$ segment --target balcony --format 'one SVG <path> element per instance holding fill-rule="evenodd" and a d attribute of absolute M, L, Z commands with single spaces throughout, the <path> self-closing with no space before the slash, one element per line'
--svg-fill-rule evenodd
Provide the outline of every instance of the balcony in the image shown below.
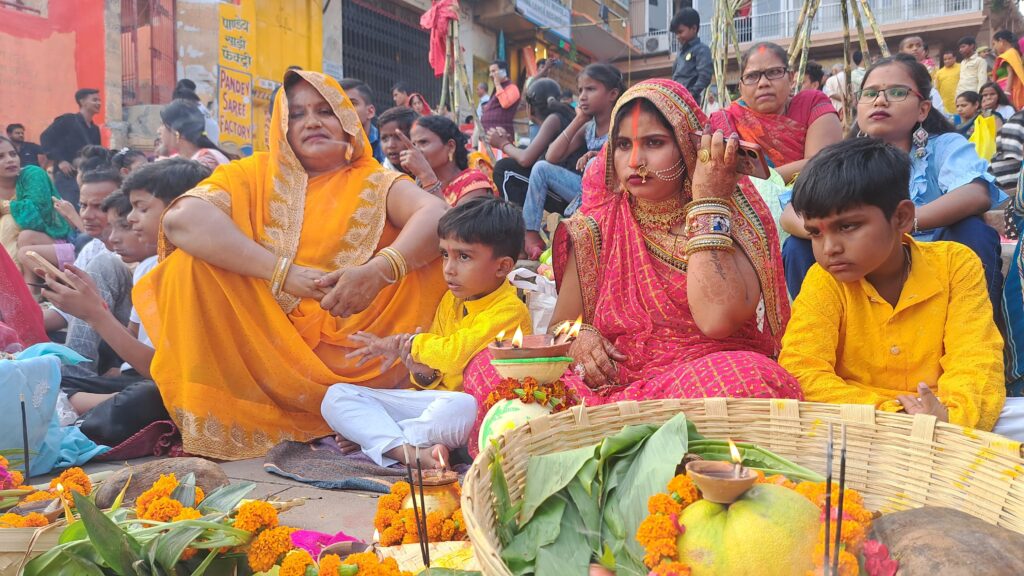
<path fill-rule="evenodd" d="M 481 24 L 494 30 L 502 30 L 509 40 L 531 38 L 536 36 L 538 29 L 545 33 L 552 34 L 568 41 L 572 39 L 571 11 L 567 5 L 569 0 L 562 2 L 555 0 L 481 0 L 475 9 L 476 20 Z"/>
<path fill-rule="evenodd" d="M 887 38 L 890 50 L 896 49 L 890 37 L 917 31 L 946 31 L 981 25 L 984 19 L 982 0 L 872 0 L 870 3 L 877 22 Z M 800 8 L 758 14 L 758 0 L 754 0 L 752 16 L 734 19 L 741 46 L 753 41 L 774 41 L 787 48 L 795 33 L 800 13 Z M 831 0 L 824 0 L 814 20 L 812 31 L 812 47 L 841 41 L 843 28 L 840 3 Z M 632 36 L 633 47 L 644 55 L 672 54 L 678 51 L 678 44 L 674 35 L 668 29 Z M 711 38 L 710 16 L 701 26 L 699 36 L 704 43 L 710 44 Z M 851 40 L 856 42 L 857 35 L 851 15 Z M 872 34 L 864 17 L 865 30 L 870 41 Z"/>
<path fill-rule="evenodd" d="M 598 60 L 612 60 L 626 55 L 631 49 L 628 33 L 629 15 L 629 0 L 573 0 L 572 5 L 573 41 L 578 47 Z"/>

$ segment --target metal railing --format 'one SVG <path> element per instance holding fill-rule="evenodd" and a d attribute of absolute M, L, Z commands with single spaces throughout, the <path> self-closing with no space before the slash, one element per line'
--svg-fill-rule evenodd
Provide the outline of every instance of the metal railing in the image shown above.
<path fill-rule="evenodd" d="M 982 0 L 871 0 L 870 4 L 879 25 L 981 12 L 983 8 Z M 787 40 L 784 47 L 795 33 L 800 10 L 796 9 L 758 14 L 758 1 L 754 0 L 752 16 L 734 19 L 741 42 Z M 633 36 L 633 44 L 642 53 L 674 52 L 678 50 L 678 43 L 674 35 L 666 29 L 645 34 Z M 823 0 L 813 23 L 812 34 L 842 32 L 841 4 L 833 0 Z M 710 15 L 701 26 L 699 36 L 703 42 L 709 43 L 711 39 Z"/>

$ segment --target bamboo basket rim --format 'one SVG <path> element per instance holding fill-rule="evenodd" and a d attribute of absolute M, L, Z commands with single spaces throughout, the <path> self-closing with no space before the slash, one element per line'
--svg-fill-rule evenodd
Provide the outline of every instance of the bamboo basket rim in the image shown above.
<path fill-rule="evenodd" d="M 717 438 L 728 430 L 734 440 L 749 441 L 818 472 L 824 471 L 824 447 L 828 424 L 847 424 L 849 486 L 862 492 L 869 507 L 886 513 L 928 505 L 954 507 L 994 525 L 1024 534 L 1024 454 L 1021 443 L 998 435 L 938 421 L 934 416 L 875 411 L 873 405 L 836 405 L 782 399 L 697 398 L 618 402 L 594 407 L 580 406 L 555 414 L 538 417 L 504 435 L 494 444 L 484 445 L 464 479 L 461 503 L 468 533 L 485 576 L 512 576 L 500 557 L 501 547 L 495 526 L 494 497 L 491 488 L 490 467 L 499 452 L 513 504 L 522 498 L 529 456 L 565 451 L 593 444 L 631 424 L 661 424 L 680 411 L 686 414 L 704 437 Z"/>
<path fill-rule="evenodd" d="M 12 557 L 17 556 L 21 557 L 14 574 L 22 574 L 25 567 L 32 558 L 58 545 L 60 537 L 67 525 L 65 520 L 62 518 L 45 526 L 34 528 L 10 528 L 0 529 L 0 556 Z"/>

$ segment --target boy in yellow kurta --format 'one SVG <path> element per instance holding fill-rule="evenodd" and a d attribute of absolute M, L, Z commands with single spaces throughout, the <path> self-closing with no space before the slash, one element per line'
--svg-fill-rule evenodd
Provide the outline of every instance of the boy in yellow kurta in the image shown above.
<path fill-rule="evenodd" d="M 805 278 L 784 337 L 779 363 L 798 379 L 808 402 L 872 404 L 884 411 L 932 414 L 942 421 L 992 431 L 1004 405 L 1003 341 L 995 324 L 981 264 L 971 248 L 952 242 L 916 243 L 908 234 L 915 226 L 915 206 L 909 199 L 910 162 L 907 154 L 872 138 L 857 138 L 828 147 L 807 164 L 794 189 L 793 208 L 803 216 L 817 262 Z"/>
<path fill-rule="evenodd" d="M 348 356 L 368 360 L 379 357 L 386 367 L 400 359 L 409 370 L 413 389 L 387 390 L 342 383 L 330 386 L 322 403 L 322 415 L 336 433 L 343 452 L 360 451 L 384 467 L 414 457 L 420 447 L 430 448 L 419 456 L 424 466 L 433 467 L 449 462 L 449 451 L 465 445 L 476 417 L 476 400 L 462 391 L 463 369 L 501 332 L 512 333 L 518 326 L 528 330 L 531 323 L 528 309 L 506 279 L 523 247 L 524 223 L 519 207 L 489 197 L 472 200 L 449 211 L 439 222 L 440 247 L 448 290 L 440 303 L 429 332 L 379 337 L 361 332 L 351 338 L 365 345 Z"/>

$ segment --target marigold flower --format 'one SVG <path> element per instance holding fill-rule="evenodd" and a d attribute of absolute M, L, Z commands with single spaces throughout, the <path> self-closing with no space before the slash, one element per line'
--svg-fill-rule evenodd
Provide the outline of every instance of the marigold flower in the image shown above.
<path fill-rule="evenodd" d="M 389 494 L 378 497 L 378 510 L 386 510 L 394 512 L 398 512 L 401 508 L 405 496 L 400 496 L 396 494 Z"/>
<path fill-rule="evenodd" d="M 153 501 L 163 497 L 169 497 L 174 490 L 178 486 L 178 482 L 174 473 L 166 475 L 161 475 L 159 479 L 147 490 L 140 495 L 135 501 L 136 514 L 140 517 Z"/>
<path fill-rule="evenodd" d="M 445 518 L 444 514 L 440 511 L 435 511 L 427 514 L 426 519 L 427 535 L 428 541 L 438 542 L 441 538 L 441 528 Z"/>
<path fill-rule="evenodd" d="M 9 462 L 6 458 L 1 455 L 0 456 L 0 467 L 9 468 Z"/>
<path fill-rule="evenodd" d="M 289 552 L 284 559 L 279 572 L 279 576 L 304 576 L 308 566 L 314 565 L 313 559 L 307 551 L 302 549 L 297 549 Z"/>
<path fill-rule="evenodd" d="M 455 523 L 457 532 L 465 533 L 466 529 L 466 525 L 461 507 L 452 514 L 452 521 Z"/>
<path fill-rule="evenodd" d="M 386 509 L 378 508 L 374 518 L 374 526 L 378 532 L 382 532 L 393 524 L 398 515 L 396 512 Z"/>
<path fill-rule="evenodd" d="M 176 516 L 172 518 L 171 522 L 176 522 L 186 520 L 199 519 L 204 515 L 194 508 L 188 507 L 184 507 Z"/>
<path fill-rule="evenodd" d="M 50 522 L 41 514 L 32 512 L 24 516 L 12 513 L 6 513 L 0 516 L 0 528 L 18 528 L 41 527 L 47 526 Z"/>
<path fill-rule="evenodd" d="M 51 480 L 50 485 L 51 489 L 56 488 L 57 484 L 61 484 L 64 487 L 66 496 L 71 499 L 70 493 L 74 491 L 86 496 L 90 494 L 92 490 L 92 483 L 88 476 L 81 467 L 68 468 L 57 477 Z"/>
<path fill-rule="evenodd" d="M 319 576 L 340 576 L 340 568 L 342 564 L 340 557 L 334 554 L 328 554 L 320 557 L 318 569 Z"/>
<path fill-rule="evenodd" d="M 279 520 L 277 510 L 270 504 L 264 501 L 248 501 L 241 505 L 235 518 L 233 523 L 233 527 L 253 533 L 265 528 L 273 528 L 279 525 Z"/>
<path fill-rule="evenodd" d="M 674 523 L 670 517 L 663 515 L 652 515 L 644 519 L 638 528 L 636 537 L 638 542 L 642 545 L 647 546 L 647 543 L 663 539 L 670 539 L 674 540 L 678 535 L 678 531 Z"/>
<path fill-rule="evenodd" d="M 407 537 L 410 534 L 419 541 L 418 538 L 419 531 L 417 528 L 417 521 L 414 509 L 405 509 L 401 511 L 401 516 Z"/>
<path fill-rule="evenodd" d="M 671 480 L 668 485 L 668 492 L 673 495 L 682 506 L 684 508 L 700 499 L 700 493 L 690 477 L 684 474 L 678 475 Z"/>
<path fill-rule="evenodd" d="M 669 515 L 674 514 L 678 515 L 682 512 L 683 506 L 669 495 L 664 493 L 657 493 L 648 498 L 648 510 L 650 514 L 660 514 Z"/>
<path fill-rule="evenodd" d="M 391 546 L 402 543 L 406 535 L 404 524 L 397 524 L 386 527 L 380 534 L 381 545 L 385 547 Z"/>
<path fill-rule="evenodd" d="M 349 555 L 345 560 L 343 564 L 353 565 L 357 566 L 358 570 L 357 574 L 361 576 L 405 576 L 409 572 L 401 572 L 396 561 L 392 558 L 386 558 L 381 562 L 373 552 L 366 552 Z"/>
<path fill-rule="evenodd" d="M 411 493 L 411 488 L 408 482 L 400 481 L 393 484 L 390 490 L 390 494 L 397 496 L 400 504 L 402 500 Z"/>
<path fill-rule="evenodd" d="M 454 536 L 456 531 L 455 524 L 451 519 L 447 519 L 442 523 L 441 532 L 441 541 L 451 541 L 455 540 Z"/>
<path fill-rule="evenodd" d="M 665 562 L 653 568 L 649 575 L 650 576 L 688 576 L 691 574 L 691 570 L 687 565 L 680 562 Z"/>
<path fill-rule="evenodd" d="M 248 553 L 248 562 L 254 572 L 264 572 L 270 570 L 286 552 L 292 549 L 291 534 L 292 528 L 280 526 L 262 531 L 250 545 Z"/>
<path fill-rule="evenodd" d="M 202 488 L 197 485 L 195 488 L 195 504 L 198 505 L 205 499 L 205 494 Z"/>
<path fill-rule="evenodd" d="M 184 508 L 180 502 L 170 497 L 162 497 L 155 500 L 143 511 L 136 510 L 137 514 L 140 519 L 162 522 L 168 522 L 180 514 L 181 514 Z"/>
<path fill-rule="evenodd" d="M 858 554 L 867 536 L 867 528 L 862 524 L 856 521 L 849 519 L 844 519 L 842 526 L 842 542 L 847 550 L 854 554 Z M 822 554 L 815 554 L 818 559 L 822 558 L 824 550 L 825 526 L 823 521 L 818 533 L 818 543 L 821 548 Z M 834 539 L 837 532 L 837 523 L 834 518 L 830 523 L 829 535 L 834 544 Z"/>
<path fill-rule="evenodd" d="M 854 555 L 844 550 L 839 552 L 839 573 L 833 576 L 859 576 L 860 572 L 859 562 Z M 824 572 L 823 567 L 819 565 L 814 570 L 807 572 L 807 576 L 823 576 Z M 820 564 L 823 559 L 820 555 L 815 564 Z"/>
<path fill-rule="evenodd" d="M 21 500 L 25 503 L 32 502 L 37 502 L 51 500 L 55 499 L 58 497 L 56 493 L 51 491 L 38 491 L 30 494 Z"/>

